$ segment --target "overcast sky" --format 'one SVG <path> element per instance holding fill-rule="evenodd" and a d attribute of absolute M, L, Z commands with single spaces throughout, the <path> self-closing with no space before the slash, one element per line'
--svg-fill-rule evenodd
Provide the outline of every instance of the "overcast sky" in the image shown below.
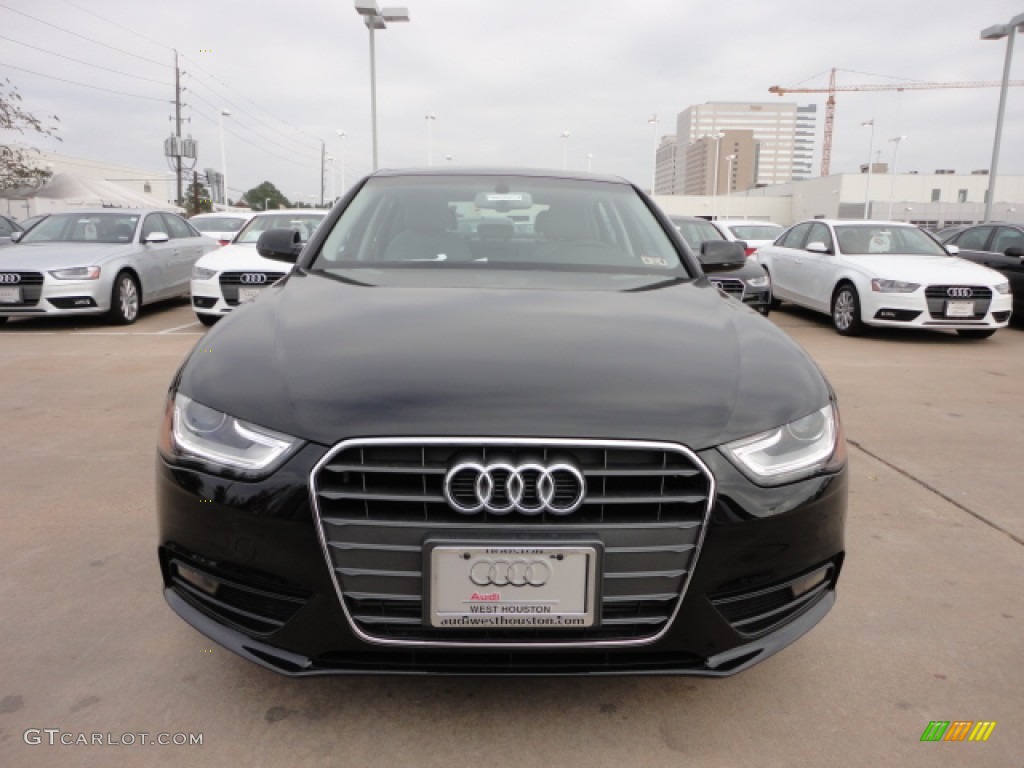
<path fill-rule="evenodd" d="M 738 0 L 728 3 L 658 0 L 407 0 L 411 22 L 393 24 L 376 35 L 380 163 L 383 168 L 428 165 L 428 122 L 434 164 L 561 167 L 566 152 L 569 167 L 605 172 L 624 176 L 649 188 L 656 134 L 648 119 L 657 114 L 659 133 L 675 133 L 676 114 L 691 105 L 711 101 L 771 101 L 770 85 L 825 87 L 830 67 L 840 67 L 839 85 L 1001 80 L 1007 44 L 979 40 L 979 31 L 1024 12 L 1023 0 Z M 308 201 L 320 194 L 320 139 L 335 158 L 336 186 L 340 195 L 342 154 L 348 183 L 371 170 L 369 35 L 349 0 L 0 0 L 0 71 L 18 87 L 30 112 L 59 115 L 63 142 L 43 141 L 38 145 L 64 154 L 166 172 L 162 141 L 173 131 L 173 47 L 180 52 L 188 122 L 182 130 L 199 140 L 199 168 L 221 168 L 220 108 L 232 110 L 224 125 L 229 189 L 232 197 L 268 179 L 293 200 Z M 869 132 L 860 123 L 875 119 L 875 149 L 891 162 L 893 136 L 907 135 L 899 150 L 898 170 L 929 173 L 940 167 L 967 173 L 990 165 L 999 88 L 838 94 L 831 172 L 855 172 L 869 153 Z M 1000 165 L 1000 174 L 1024 174 L 1024 86 L 1009 89 Z M 796 94 L 784 100 L 819 104 L 817 174 L 826 95 Z M 1024 80 L 1024 44 L 1018 39 L 1011 79 Z"/>

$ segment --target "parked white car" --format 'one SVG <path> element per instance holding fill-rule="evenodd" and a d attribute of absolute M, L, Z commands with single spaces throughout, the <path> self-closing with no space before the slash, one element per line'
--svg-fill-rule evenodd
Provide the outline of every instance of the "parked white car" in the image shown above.
<path fill-rule="evenodd" d="M 762 246 L 770 244 L 784 232 L 786 228 L 772 222 L 763 220 L 747 220 L 717 219 L 712 222 L 728 241 L 741 241 L 746 243 L 746 256 L 756 258 L 758 249 Z"/>
<path fill-rule="evenodd" d="M 209 326 L 240 304 L 255 299 L 259 293 L 283 277 L 292 267 L 282 262 L 266 259 L 257 254 L 256 245 L 262 232 L 272 229 L 293 229 L 299 233 L 300 240 L 304 244 L 326 216 L 327 211 L 310 209 L 278 210 L 255 213 L 230 244 L 208 254 L 197 262 L 192 270 L 191 291 L 193 308 L 202 323 Z"/>
<path fill-rule="evenodd" d="M 254 215 L 250 212 L 223 212 L 219 213 L 198 214 L 189 218 L 189 222 L 197 229 L 205 235 L 218 241 L 220 245 L 225 246 L 231 242 L 241 229 Z"/>
<path fill-rule="evenodd" d="M 760 247 L 758 257 L 771 276 L 774 302 L 786 301 L 831 315 L 835 330 L 842 335 L 858 335 L 865 325 L 955 330 L 964 338 L 985 339 L 1007 324 L 1012 310 L 1009 283 L 1001 273 L 956 257 L 954 246 L 947 250 L 916 226 L 897 222 L 875 221 L 813 220 L 795 224 L 771 245 Z"/>

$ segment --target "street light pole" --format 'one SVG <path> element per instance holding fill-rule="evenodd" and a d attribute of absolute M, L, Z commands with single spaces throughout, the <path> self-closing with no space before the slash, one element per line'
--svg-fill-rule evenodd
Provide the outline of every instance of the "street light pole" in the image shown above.
<path fill-rule="evenodd" d="M 269 204 L 270 200 L 269 198 L 265 198 L 264 203 L 265 203 L 264 207 L 264 211 L 270 210 L 269 209 Z"/>
<path fill-rule="evenodd" d="M 346 180 L 345 159 L 344 140 L 348 135 L 341 129 L 337 129 L 336 133 L 341 141 L 341 146 L 339 154 L 341 162 L 341 192 L 344 196 L 346 189 Z"/>
<path fill-rule="evenodd" d="M 648 123 L 653 126 L 654 140 L 654 153 L 652 174 L 651 195 L 655 194 L 657 176 L 658 158 L 657 159 L 659 145 L 658 134 L 658 119 L 656 114 L 654 114 L 648 119 Z"/>
<path fill-rule="evenodd" d="M 593 153 L 589 153 L 586 155 L 587 159 L 587 173 L 591 172 L 592 165 Z"/>
<path fill-rule="evenodd" d="M 435 120 L 436 122 L 436 116 L 433 112 L 429 112 L 424 116 L 427 124 L 427 144 L 428 166 L 432 166 L 432 125 Z"/>
<path fill-rule="evenodd" d="M 870 126 L 871 130 L 870 135 L 865 196 L 864 212 L 862 218 L 866 220 L 868 218 L 870 194 L 870 189 L 872 170 L 872 159 L 874 135 L 875 126 L 874 119 L 862 122 L 861 126 L 864 127 Z"/>
<path fill-rule="evenodd" d="M 371 106 L 372 153 L 372 167 L 375 172 L 378 168 L 378 139 L 377 122 L 376 89 L 375 48 L 375 29 L 386 29 L 386 22 L 410 21 L 408 9 L 403 7 L 379 9 L 375 0 L 354 0 L 356 13 L 363 17 L 364 22 L 369 31 Z"/>
<path fill-rule="evenodd" d="M 223 203 L 226 210 L 228 206 L 227 175 L 225 145 L 224 135 L 223 118 L 231 115 L 231 112 L 227 109 L 222 108 L 220 112 L 219 122 L 220 128 L 221 154 L 222 166 L 221 170 L 222 174 L 223 198 Z"/>
<path fill-rule="evenodd" d="M 984 40 L 995 40 L 1007 38 L 1003 75 L 1001 85 L 991 165 L 989 173 L 989 182 L 985 205 L 985 221 L 990 221 L 994 197 L 1003 124 L 1014 41 L 1017 28 L 1024 28 L 1024 12 L 1012 18 L 1008 24 L 989 27 L 980 32 L 980 38 Z"/>
<path fill-rule="evenodd" d="M 568 144 L 568 140 L 570 136 L 570 131 L 566 130 L 562 132 L 561 137 L 564 143 L 563 146 L 563 164 L 562 166 L 563 170 L 567 170 Z"/>
<path fill-rule="evenodd" d="M 898 149 L 901 142 L 908 137 L 903 135 L 892 138 L 888 140 L 894 144 L 892 172 L 890 187 L 890 195 L 888 211 L 888 220 L 892 220 L 893 214 L 893 209 L 894 191 L 897 173 L 897 167 Z"/>
<path fill-rule="evenodd" d="M 732 180 L 732 174 L 733 164 L 736 158 L 736 154 L 731 154 L 726 157 L 728 164 L 728 168 L 726 184 L 726 198 L 723 213 L 724 213 L 723 218 L 728 218 L 729 194 L 730 196 L 733 187 Z"/>
<path fill-rule="evenodd" d="M 330 185 L 331 205 L 333 205 L 337 198 L 336 192 L 335 181 L 334 162 L 335 158 L 331 155 L 327 155 L 326 159 L 328 163 Z"/>
<path fill-rule="evenodd" d="M 713 202 L 712 219 L 716 218 L 717 212 L 717 204 L 718 184 L 720 160 L 720 143 L 725 134 L 721 132 L 714 134 L 715 142 L 715 160 L 713 176 Z"/>

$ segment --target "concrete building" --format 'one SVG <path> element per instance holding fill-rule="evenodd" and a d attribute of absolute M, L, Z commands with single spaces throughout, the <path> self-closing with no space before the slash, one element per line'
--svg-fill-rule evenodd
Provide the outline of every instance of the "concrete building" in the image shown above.
<path fill-rule="evenodd" d="M 655 183 L 653 194 L 665 195 L 673 193 L 677 174 L 677 162 L 676 155 L 678 147 L 676 135 L 663 135 L 656 151 L 655 166 Z"/>
<path fill-rule="evenodd" d="M 677 115 L 677 142 L 683 148 L 708 136 L 713 137 L 724 131 L 752 131 L 754 140 L 758 143 L 755 185 L 766 186 L 809 177 L 812 173 L 816 128 L 816 104 L 800 107 L 796 103 L 780 102 L 711 102 L 692 106 Z M 678 178 L 673 194 L 682 194 L 685 187 L 685 153 L 677 152 Z"/>
<path fill-rule="evenodd" d="M 726 130 L 720 132 L 721 138 L 704 137 L 686 147 L 684 163 L 685 172 L 684 193 L 688 195 L 726 194 L 730 192 L 754 188 L 757 164 L 758 146 L 751 130 Z"/>

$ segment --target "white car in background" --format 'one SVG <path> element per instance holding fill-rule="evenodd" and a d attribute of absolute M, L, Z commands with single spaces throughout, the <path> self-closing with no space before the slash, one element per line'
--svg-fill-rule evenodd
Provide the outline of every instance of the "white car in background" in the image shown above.
<path fill-rule="evenodd" d="M 250 212 L 239 213 L 231 212 L 222 212 L 218 213 L 199 214 L 190 218 L 189 221 L 192 225 L 206 236 L 215 239 L 223 246 L 228 245 L 241 229 L 254 215 Z"/>
<path fill-rule="evenodd" d="M 756 258 L 756 252 L 759 247 L 770 244 L 776 240 L 786 229 L 782 226 L 766 220 L 748 220 L 718 219 L 712 222 L 728 241 L 742 241 L 746 243 L 746 256 Z"/>
<path fill-rule="evenodd" d="M 280 261 L 265 259 L 257 253 L 256 246 L 261 234 L 270 229 L 292 229 L 299 233 L 300 243 L 305 244 L 329 211 L 309 209 L 277 210 L 255 213 L 230 244 L 208 254 L 196 263 L 192 271 L 191 290 L 192 304 L 199 320 L 205 325 L 210 326 L 241 303 L 255 299 L 259 293 L 284 276 L 291 267 Z"/>
<path fill-rule="evenodd" d="M 996 271 L 956 257 L 957 248 L 950 246 L 948 251 L 915 225 L 896 222 L 876 221 L 812 220 L 795 224 L 771 245 L 760 247 L 758 258 L 771 277 L 774 303 L 786 301 L 831 315 L 835 330 L 842 335 L 859 335 L 865 325 L 933 329 L 952 329 L 965 338 L 983 339 L 1008 323 L 1012 309 L 1008 278 Z"/>

